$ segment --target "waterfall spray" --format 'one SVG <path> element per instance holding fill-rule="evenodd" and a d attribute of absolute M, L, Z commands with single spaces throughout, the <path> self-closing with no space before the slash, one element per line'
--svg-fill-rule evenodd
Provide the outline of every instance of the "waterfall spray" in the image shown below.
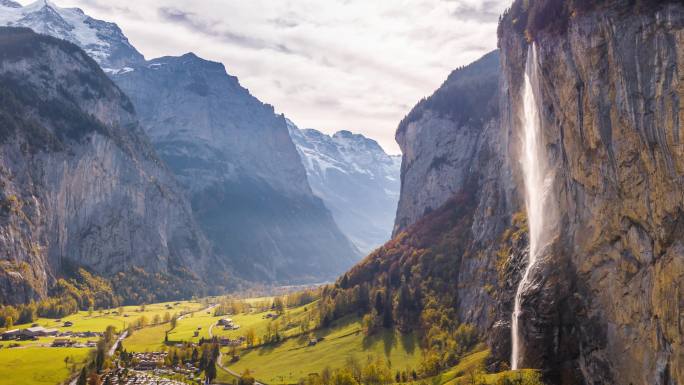
<path fill-rule="evenodd" d="M 528 48 L 522 96 L 522 125 L 523 129 L 521 163 L 524 176 L 525 197 L 529 234 L 529 250 L 528 263 L 516 292 L 511 328 L 512 344 L 511 369 L 515 370 L 519 368 L 522 351 L 520 329 L 519 331 L 522 295 L 531 281 L 531 273 L 537 261 L 540 251 L 548 240 L 547 235 L 554 222 L 555 210 L 548 203 L 548 198 L 552 185 L 553 173 L 549 170 L 545 151 L 541 136 L 541 118 L 539 110 L 539 72 L 536 46 L 533 44 Z"/>

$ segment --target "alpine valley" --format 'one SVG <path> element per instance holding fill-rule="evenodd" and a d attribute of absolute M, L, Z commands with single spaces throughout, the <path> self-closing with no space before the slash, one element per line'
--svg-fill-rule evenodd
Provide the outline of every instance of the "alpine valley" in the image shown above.
<path fill-rule="evenodd" d="M 391 384 L 484 385 L 684 385 L 684 59 L 684 3 L 677 0 L 514 0 L 498 19 L 497 46 L 472 63 L 456 68 L 431 95 L 420 99 L 397 125 L 395 137 L 403 155 L 388 155 L 376 141 L 357 133 L 303 128 L 251 94 L 222 64 L 189 54 L 145 59 L 115 24 L 91 18 L 78 8 L 63 8 L 45 0 L 23 6 L 10 0 L 0 0 L 0 136 L 0 337 L 0 384 L 216 384 L 387 385 Z M 489 18 L 497 2 L 449 1 L 455 13 Z M 375 21 L 412 9 L 444 9 L 427 0 L 417 5 L 407 1 Z"/>

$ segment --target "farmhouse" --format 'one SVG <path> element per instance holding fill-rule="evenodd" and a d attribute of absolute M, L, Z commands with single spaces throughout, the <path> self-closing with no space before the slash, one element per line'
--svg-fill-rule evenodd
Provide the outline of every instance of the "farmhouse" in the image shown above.
<path fill-rule="evenodd" d="M 58 338 L 54 340 L 52 344 L 52 347 L 69 347 L 74 345 L 75 343 L 75 341 L 67 339 L 59 338 Z"/>
<path fill-rule="evenodd" d="M 223 326 L 232 326 L 233 324 L 233 320 L 230 318 L 223 318 L 218 321 L 218 325 Z"/>
<path fill-rule="evenodd" d="M 14 329 L 2 333 L 1 336 L 2 340 L 12 340 L 16 339 L 19 335 L 20 334 L 20 330 L 18 329 Z"/>

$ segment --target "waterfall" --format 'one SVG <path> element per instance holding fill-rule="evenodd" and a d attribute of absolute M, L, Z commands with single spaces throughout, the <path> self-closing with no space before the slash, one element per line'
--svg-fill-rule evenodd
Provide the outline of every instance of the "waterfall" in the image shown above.
<path fill-rule="evenodd" d="M 539 105 L 540 92 L 539 85 L 539 71 L 536 44 L 531 44 L 528 49 L 522 94 L 522 142 L 521 163 L 523 174 L 525 197 L 529 234 L 529 251 L 528 262 L 522 278 L 517 288 L 512 317 L 511 331 L 512 341 L 511 369 L 516 370 L 519 366 L 523 349 L 520 332 L 520 320 L 522 295 L 530 283 L 533 269 L 543 248 L 548 241 L 549 230 L 555 225 L 557 212 L 553 206 L 549 204 L 549 197 L 552 186 L 553 174 L 547 163 L 547 157 L 541 136 L 542 126 Z"/>

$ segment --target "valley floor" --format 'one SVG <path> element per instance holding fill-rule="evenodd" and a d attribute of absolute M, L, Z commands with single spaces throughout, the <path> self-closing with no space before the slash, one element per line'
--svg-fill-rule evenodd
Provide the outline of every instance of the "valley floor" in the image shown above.
<path fill-rule="evenodd" d="M 194 343 L 214 337 L 228 341 L 240 341 L 246 334 L 253 334 L 253 348 L 223 346 L 221 350 L 222 365 L 218 367 L 216 383 L 233 384 L 238 375 L 248 374 L 264 385 L 298 384 L 301 380 L 326 370 L 344 368 L 351 360 L 362 363 L 380 360 L 387 364 L 393 376 L 396 372 L 410 373 L 419 367 L 423 358 L 418 339 L 414 334 L 401 334 L 391 330 L 382 330 L 368 337 L 363 333 L 361 319 L 351 316 L 337 321 L 328 328 L 309 330 L 316 303 L 290 308 L 279 314 L 267 308 L 252 308 L 243 313 L 229 316 L 215 316 L 216 306 L 207 302 L 182 301 L 141 306 L 132 306 L 93 312 L 81 312 L 60 320 L 40 319 L 34 323 L 47 328 L 56 328 L 60 334 L 72 332 L 71 340 L 84 347 L 51 347 L 54 341 L 65 336 L 41 337 L 34 341 L 0 341 L 0 385 L 55 385 L 74 377 L 93 350 L 84 346 L 98 338 L 80 337 L 85 332 L 102 333 L 110 324 L 120 331 L 127 330 L 131 334 L 122 341 L 122 347 L 129 352 L 145 353 L 166 351 L 171 347 L 187 342 Z M 484 368 L 489 352 L 480 344 L 454 367 L 432 378 L 420 380 L 434 385 L 489 384 L 501 384 L 504 378 L 519 379 L 536 377 L 536 373 L 524 371 L 484 374 Z M 230 328 L 217 325 L 220 319 L 231 318 L 235 326 Z M 194 383 L 195 377 L 175 376 L 188 383 Z M 278 334 L 279 341 L 264 343 L 274 333 Z M 30 327 L 26 324 L 14 326 L 19 329 Z M 178 316 L 174 326 L 169 319 Z M 251 306 L 258 300 L 246 301 Z M 232 355 L 240 355 L 236 362 Z M 410 378 L 405 382 L 416 382 Z M 535 384 L 532 380 L 524 384 Z"/>

